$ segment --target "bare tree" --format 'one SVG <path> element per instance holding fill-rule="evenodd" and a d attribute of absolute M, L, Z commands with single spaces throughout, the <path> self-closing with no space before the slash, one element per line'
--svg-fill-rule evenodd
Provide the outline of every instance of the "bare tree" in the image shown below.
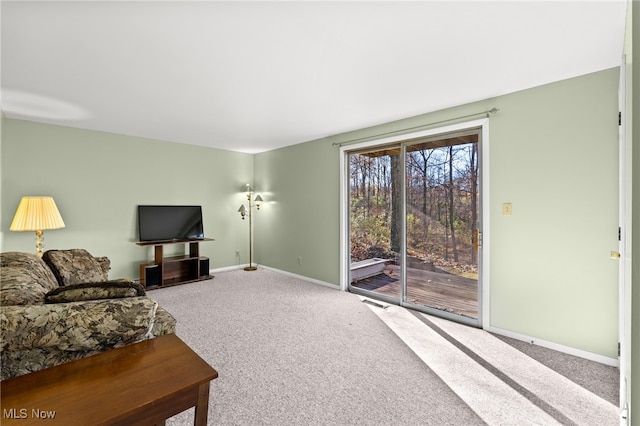
<path fill-rule="evenodd" d="M 390 225 L 391 229 L 391 239 L 390 250 L 396 253 L 401 253 L 402 230 L 401 223 L 402 225 L 401 216 L 402 209 L 400 193 L 401 194 L 402 177 L 401 160 L 400 155 L 390 155 L 391 163 L 391 221 Z"/>
<path fill-rule="evenodd" d="M 470 261 L 473 265 L 477 263 L 477 258 L 478 236 L 477 232 L 478 228 L 478 154 L 477 156 L 478 148 L 477 143 L 472 143 L 470 153 L 470 171 L 469 169 L 470 180 L 471 204 L 470 209 L 471 213 L 470 230 L 472 242 L 471 257 Z"/>
<path fill-rule="evenodd" d="M 454 161 L 454 149 L 453 145 L 448 147 L 449 155 L 449 174 L 448 191 L 449 213 L 449 221 L 451 236 L 451 241 L 453 257 L 455 262 L 459 262 L 458 250 L 456 242 L 455 223 L 454 195 L 453 167 Z"/>

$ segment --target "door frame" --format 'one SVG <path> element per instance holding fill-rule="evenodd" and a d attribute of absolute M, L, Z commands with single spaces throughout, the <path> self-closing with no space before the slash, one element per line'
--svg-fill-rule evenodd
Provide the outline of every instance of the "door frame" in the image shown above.
<path fill-rule="evenodd" d="M 340 289 L 348 292 L 349 278 L 350 255 L 349 204 L 347 197 L 349 193 L 349 165 L 348 156 L 350 151 L 396 143 L 409 139 L 425 137 L 476 128 L 480 128 L 480 187 L 481 195 L 479 249 L 479 265 L 481 272 L 478 285 L 479 290 L 478 299 L 478 323 L 473 325 L 480 327 L 489 324 L 490 312 L 490 282 L 489 278 L 490 250 L 489 228 L 490 224 L 489 203 L 489 117 L 481 119 L 463 122 L 441 127 L 435 127 L 430 129 L 374 139 L 363 142 L 340 146 Z"/>
<path fill-rule="evenodd" d="M 631 140 L 628 136 L 626 123 L 628 118 L 627 103 L 627 57 L 623 54 L 620 69 L 619 86 L 618 90 L 619 122 L 619 240 L 618 251 L 619 255 L 618 284 L 619 291 L 618 300 L 618 342 L 619 346 L 618 365 L 620 376 L 620 398 L 619 402 L 620 412 L 620 425 L 627 425 L 629 420 L 629 403 L 628 399 L 630 382 L 631 339 L 630 332 L 631 308 L 631 207 L 628 201 L 632 198 L 630 193 L 631 185 L 631 159 L 628 153 L 631 148 Z"/>

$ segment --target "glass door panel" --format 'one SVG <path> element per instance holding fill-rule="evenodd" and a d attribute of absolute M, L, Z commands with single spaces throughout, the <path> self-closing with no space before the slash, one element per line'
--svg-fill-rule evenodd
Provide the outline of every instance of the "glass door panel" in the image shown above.
<path fill-rule="evenodd" d="M 406 146 L 406 189 L 406 291 L 402 304 L 437 313 L 478 319 L 478 284 L 479 186 L 478 151 L 479 131 L 464 134 L 446 135 Z"/>
<path fill-rule="evenodd" d="M 400 145 L 360 152 L 349 153 L 349 222 L 350 244 L 350 280 L 349 289 L 353 292 L 367 295 L 396 304 L 400 303 L 402 280 L 401 267 L 403 236 L 402 229 L 403 205 L 401 196 L 403 176 L 401 148 Z"/>

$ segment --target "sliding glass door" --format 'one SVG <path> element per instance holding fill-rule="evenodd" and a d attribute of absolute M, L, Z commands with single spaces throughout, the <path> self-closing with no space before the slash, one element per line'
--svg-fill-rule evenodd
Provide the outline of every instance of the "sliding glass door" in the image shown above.
<path fill-rule="evenodd" d="M 480 325 L 479 303 L 480 297 L 479 274 L 481 254 L 481 237 L 480 148 L 481 129 L 475 128 L 462 131 L 402 141 L 369 149 L 349 152 L 349 215 L 350 253 L 349 290 L 368 296 L 474 325 Z"/>
<path fill-rule="evenodd" d="M 391 145 L 384 148 L 350 153 L 348 156 L 350 173 L 349 198 L 350 257 L 351 261 L 350 276 L 350 288 L 374 294 L 377 298 L 399 304 L 401 299 L 401 272 L 403 237 L 402 232 L 402 181 L 403 180 L 401 145 Z"/>
<path fill-rule="evenodd" d="M 478 130 L 469 133 L 446 135 L 406 146 L 406 292 L 404 301 L 407 306 L 426 307 L 436 311 L 474 319 L 478 319 L 479 209 Z"/>

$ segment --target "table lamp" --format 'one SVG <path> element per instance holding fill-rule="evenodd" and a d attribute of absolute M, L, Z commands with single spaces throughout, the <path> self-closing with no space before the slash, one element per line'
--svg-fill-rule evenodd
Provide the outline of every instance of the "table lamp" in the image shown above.
<path fill-rule="evenodd" d="M 65 225 L 53 198 L 48 196 L 26 196 L 21 199 L 18 207 L 10 227 L 11 231 L 36 231 L 36 246 L 38 256 L 42 257 L 42 252 L 43 244 L 42 240 L 43 230 L 64 228 Z"/>

